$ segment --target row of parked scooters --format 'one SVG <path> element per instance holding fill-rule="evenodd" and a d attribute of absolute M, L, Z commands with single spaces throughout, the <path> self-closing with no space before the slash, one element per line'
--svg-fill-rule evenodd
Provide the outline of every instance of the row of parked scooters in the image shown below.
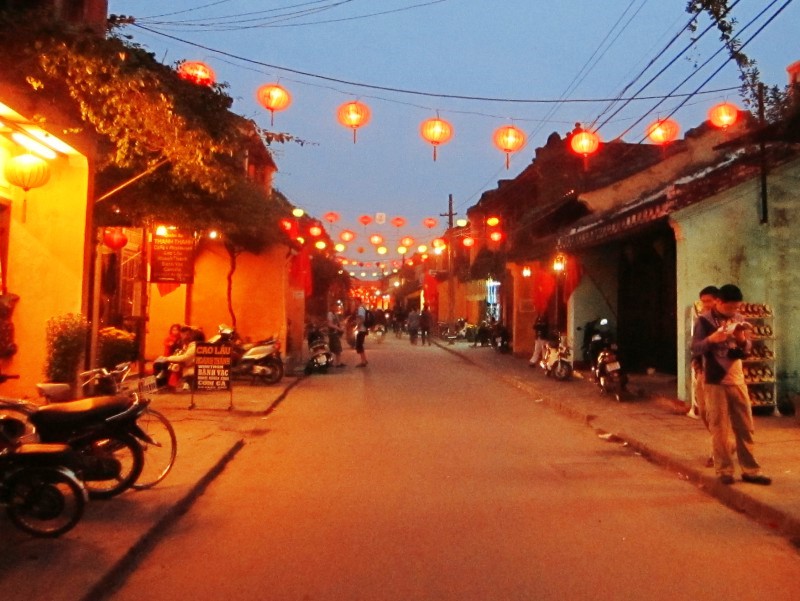
<path fill-rule="evenodd" d="M 38 384 L 37 388 L 44 402 L 40 405 L 21 399 L 0 398 L 0 500 L 13 524 L 22 530 L 36 536 L 57 537 L 73 528 L 80 521 L 88 498 L 111 498 L 131 488 L 141 489 L 151 487 L 164 479 L 173 466 L 178 451 L 174 429 L 167 418 L 153 409 L 149 400 L 134 390 L 126 388 L 125 379 L 132 367 L 128 362 L 111 371 L 101 368 L 80 374 L 82 388 L 91 396 L 75 400 L 68 384 Z M 16 376 L 0 375 L 0 384 Z"/>
<path fill-rule="evenodd" d="M 589 363 L 591 379 L 595 382 L 602 394 L 607 395 L 619 401 L 629 398 L 627 374 L 621 364 L 618 347 L 607 319 L 603 318 L 589 322 L 582 328 L 584 332 L 583 352 L 584 360 Z M 547 375 L 561 381 L 570 379 L 574 371 L 570 360 L 571 350 L 563 335 L 559 335 L 546 343 L 543 355 L 540 360 L 539 365 Z"/>

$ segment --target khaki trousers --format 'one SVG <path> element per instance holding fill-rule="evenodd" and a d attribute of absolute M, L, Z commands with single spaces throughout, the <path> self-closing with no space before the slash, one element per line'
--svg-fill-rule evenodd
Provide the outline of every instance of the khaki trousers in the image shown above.
<path fill-rule="evenodd" d="M 721 385 L 704 383 L 703 388 L 705 403 L 705 410 L 709 431 L 711 432 L 713 453 L 715 468 L 718 475 L 733 475 L 734 469 L 730 443 L 731 434 L 733 434 L 737 456 L 742 473 L 754 476 L 760 472 L 760 467 L 753 454 L 754 442 L 753 436 L 754 427 L 749 396 L 745 385 Z"/>

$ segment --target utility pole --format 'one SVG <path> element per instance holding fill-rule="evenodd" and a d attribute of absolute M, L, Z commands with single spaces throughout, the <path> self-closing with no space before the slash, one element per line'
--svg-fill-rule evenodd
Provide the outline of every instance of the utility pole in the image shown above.
<path fill-rule="evenodd" d="M 453 210 L 453 195 L 449 194 L 448 212 L 439 216 L 448 218 L 448 233 L 447 240 L 448 262 L 448 322 L 454 332 L 456 328 L 455 307 L 455 299 L 454 264 L 453 266 L 454 255 L 452 247 L 453 239 L 452 230 L 454 226 L 454 217 L 456 214 Z"/>

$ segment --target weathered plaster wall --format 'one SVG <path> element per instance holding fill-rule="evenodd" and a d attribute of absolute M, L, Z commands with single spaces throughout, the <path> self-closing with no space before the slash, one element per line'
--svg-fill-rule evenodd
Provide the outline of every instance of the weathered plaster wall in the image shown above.
<path fill-rule="evenodd" d="M 684 400 L 689 398 L 689 354 L 691 314 L 690 309 L 702 288 L 708 285 L 736 284 L 742 289 L 746 302 L 771 304 L 775 315 L 773 328 L 778 336 L 774 343 L 777 372 L 783 372 L 779 393 L 798 389 L 797 371 L 800 367 L 800 341 L 789 333 L 800 329 L 800 296 L 800 273 L 796 267 L 800 258 L 800 217 L 798 213 L 800 160 L 770 172 L 768 182 L 769 224 L 759 223 L 760 187 L 756 179 L 672 215 L 676 234 L 678 297 L 678 315 L 685 317 L 679 322 L 678 341 L 678 394 Z"/>

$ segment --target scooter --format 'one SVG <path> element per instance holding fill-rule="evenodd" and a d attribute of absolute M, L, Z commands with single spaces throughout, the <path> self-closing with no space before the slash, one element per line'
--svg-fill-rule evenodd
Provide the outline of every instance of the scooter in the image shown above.
<path fill-rule="evenodd" d="M 592 362 L 591 370 L 593 378 L 602 393 L 614 397 L 617 401 L 621 401 L 628 396 L 627 386 L 628 378 L 620 362 L 618 354 L 618 346 L 613 340 L 610 330 L 595 331 L 592 337 L 590 347 Z"/>
<path fill-rule="evenodd" d="M 557 338 L 549 340 L 545 346 L 544 354 L 540 362 L 540 366 L 544 371 L 547 376 L 551 376 L 560 381 L 564 381 L 571 378 L 573 371 L 573 366 L 569 360 L 571 356 L 571 350 L 564 337 L 560 334 Z"/>
<path fill-rule="evenodd" d="M 231 344 L 231 377 L 251 378 L 251 384 L 273 384 L 279 382 L 284 374 L 284 367 L 280 351 L 280 342 L 275 336 L 259 341 L 254 344 L 243 343 L 233 328 L 222 324 L 217 328 L 219 333 L 209 338 L 208 343 L 213 344 Z"/>
<path fill-rule="evenodd" d="M 325 335 L 320 328 L 312 326 L 308 331 L 307 338 L 310 353 L 310 357 L 306 364 L 304 372 L 309 375 L 315 372 L 322 373 L 327 373 L 328 369 L 334 364 L 334 356 L 330 349 Z"/>

